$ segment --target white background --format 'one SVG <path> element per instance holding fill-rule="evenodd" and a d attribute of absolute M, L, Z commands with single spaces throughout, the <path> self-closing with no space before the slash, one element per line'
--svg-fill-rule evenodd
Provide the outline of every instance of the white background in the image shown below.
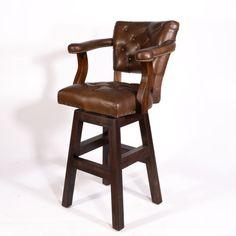
<path fill-rule="evenodd" d="M 236 83 L 235 63 L 236 41 L 236 6 L 234 0 L 162 1 L 153 0 L 137 1 L 103 1 L 43 0 L 39 1 L 25 0 L 1 0 L 0 15 L 0 104 L 1 108 L 0 123 L 0 235 L 92 235 L 111 235 L 116 233 L 111 227 L 110 196 L 109 187 L 102 186 L 100 179 L 84 173 L 78 173 L 73 206 L 67 210 L 60 206 L 73 109 L 56 104 L 56 96 L 59 89 L 72 83 L 76 68 L 76 56 L 67 54 L 67 47 L 69 43 L 112 36 L 113 27 L 116 20 L 125 20 L 156 21 L 173 19 L 180 22 L 180 29 L 177 39 L 177 48 L 170 59 L 164 80 L 161 103 L 153 107 L 150 114 L 163 197 L 163 203 L 158 205 L 151 204 L 145 167 L 140 163 L 124 170 L 125 229 L 121 233 L 125 235 L 142 235 L 146 234 L 163 236 L 170 235 L 235 235 L 236 163 L 236 95 L 235 91 Z M 89 53 L 90 64 L 89 81 L 112 80 L 111 48 Z M 136 124 L 122 130 L 122 140 L 137 146 L 140 141 Z M 84 138 L 101 131 L 97 127 L 85 126 Z M 88 158 L 99 159 L 100 151 L 92 153 Z"/>

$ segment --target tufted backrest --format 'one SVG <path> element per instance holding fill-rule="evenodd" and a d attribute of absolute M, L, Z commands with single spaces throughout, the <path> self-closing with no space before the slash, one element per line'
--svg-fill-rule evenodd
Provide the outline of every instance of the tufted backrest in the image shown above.
<path fill-rule="evenodd" d="M 178 22 L 173 21 L 153 22 L 133 22 L 117 21 L 114 29 L 113 42 L 113 67 L 115 71 L 128 72 L 132 72 L 141 73 L 141 63 L 135 60 L 135 53 L 137 50 L 146 48 L 154 46 L 159 46 L 166 41 L 170 40 L 175 41 L 176 36 L 179 26 Z M 169 56 L 164 56 L 153 60 L 153 66 L 155 75 L 154 76 L 155 78 L 153 84 L 153 102 L 159 102 L 160 98 L 160 91 L 162 80 L 168 60 Z"/>

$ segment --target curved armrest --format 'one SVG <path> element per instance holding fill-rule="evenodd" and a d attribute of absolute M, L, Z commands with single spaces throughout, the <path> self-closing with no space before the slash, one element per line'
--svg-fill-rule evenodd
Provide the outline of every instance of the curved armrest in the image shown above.
<path fill-rule="evenodd" d="M 82 43 L 78 43 L 70 44 L 68 47 L 69 54 L 70 53 L 80 53 L 84 52 L 98 48 L 111 46 L 113 45 L 113 41 L 112 38 L 108 38 L 106 39 L 102 39 L 87 41 Z"/>
<path fill-rule="evenodd" d="M 98 48 L 112 46 L 113 44 L 113 40 L 112 38 L 109 38 L 105 39 L 101 39 L 89 41 L 77 44 L 71 44 L 68 46 L 68 50 L 70 54 L 71 53 L 77 54 L 78 66 L 77 72 L 74 80 L 74 84 L 77 83 L 79 84 L 84 83 L 87 75 L 88 67 L 87 51 L 92 50 Z"/>
<path fill-rule="evenodd" d="M 165 41 L 162 45 L 158 46 L 148 47 L 150 48 L 141 49 L 137 51 L 135 57 L 137 62 L 138 61 L 142 62 L 149 61 L 153 61 L 156 57 L 161 56 L 167 54 L 169 54 L 175 50 L 175 41 L 169 40 L 167 41 Z"/>

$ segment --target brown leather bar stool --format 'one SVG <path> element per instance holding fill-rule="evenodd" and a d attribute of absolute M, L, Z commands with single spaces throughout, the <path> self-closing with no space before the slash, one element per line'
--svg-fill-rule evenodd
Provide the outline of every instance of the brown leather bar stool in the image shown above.
<path fill-rule="evenodd" d="M 78 68 L 73 85 L 60 90 L 58 94 L 58 103 L 78 108 L 74 111 L 74 115 L 64 188 L 62 204 L 65 207 L 69 207 L 72 203 L 73 194 L 76 174 L 77 169 L 97 176 L 102 178 L 105 185 L 111 185 L 112 212 L 112 218 L 113 228 L 120 231 L 124 226 L 123 200 L 122 169 L 138 161 L 142 162 L 146 164 L 149 182 L 152 201 L 158 205 L 162 200 L 151 133 L 149 121 L 148 112 L 152 105 L 160 101 L 160 95 L 162 79 L 166 68 L 170 53 L 175 50 L 175 41 L 177 32 L 179 27 L 178 23 L 174 21 L 156 22 L 130 22 L 118 21 L 115 26 L 113 38 L 95 40 L 82 43 L 69 45 L 68 49 L 70 53 L 77 54 L 78 64 Z M 108 46 L 113 46 L 113 58 L 114 82 L 85 83 L 88 68 L 87 51 Z M 136 148 L 121 143 L 120 132 L 120 128 L 134 122 L 139 122 L 142 140 L 142 145 Z M 98 125 L 103 127 L 103 133 L 87 140 L 81 141 L 82 126 L 84 122 Z M 82 155 L 103 145 L 103 165 L 81 158 Z M 121 82 L 121 72 L 128 72 L 141 73 L 141 80 L 140 84 L 130 84 Z"/>

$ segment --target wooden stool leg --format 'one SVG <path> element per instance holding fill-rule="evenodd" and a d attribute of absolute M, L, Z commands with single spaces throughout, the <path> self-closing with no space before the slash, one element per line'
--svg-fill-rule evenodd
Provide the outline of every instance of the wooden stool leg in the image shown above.
<path fill-rule="evenodd" d="M 158 204 L 162 202 L 162 199 L 160 187 L 158 175 L 154 149 L 153 144 L 151 131 L 148 113 L 147 113 L 143 115 L 143 119 L 139 121 L 143 145 L 147 145 L 149 149 L 150 154 L 146 163 L 147 170 L 152 200 L 153 202 Z"/>
<path fill-rule="evenodd" d="M 109 162 L 109 155 L 108 157 L 109 151 L 109 145 L 107 144 L 103 146 L 103 165 L 107 167 L 108 169 L 110 165 Z M 103 127 L 103 134 L 104 136 L 108 136 L 108 129 L 105 127 Z M 110 183 L 110 181 L 106 179 L 102 178 L 104 179 L 102 180 L 104 185 L 109 185 Z"/>
<path fill-rule="evenodd" d="M 121 230 L 124 226 L 124 222 L 123 201 L 123 192 L 122 177 L 121 156 L 121 148 L 120 127 L 118 126 L 118 122 L 115 118 L 112 122 L 111 126 L 109 128 L 109 156 L 110 160 L 111 176 L 111 190 L 112 212 L 112 220 L 113 228 L 117 230 Z"/>
<path fill-rule="evenodd" d="M 69 150 L 68 157 L 66 173 L 64 185 L 64 190 L 63 195 L 62 204 L 64 207 L 68 207 L 72 204 L 74 188 L 75 181 L 76 175 L 76 170 L 77 170 L 73 164 L 73 159 L 76 152 L 77 151 L 80 144 L 82 130 L 83 122 L 79 120 L 79 115 L 75 110 L 73 121 L 71 135 Z"/>

